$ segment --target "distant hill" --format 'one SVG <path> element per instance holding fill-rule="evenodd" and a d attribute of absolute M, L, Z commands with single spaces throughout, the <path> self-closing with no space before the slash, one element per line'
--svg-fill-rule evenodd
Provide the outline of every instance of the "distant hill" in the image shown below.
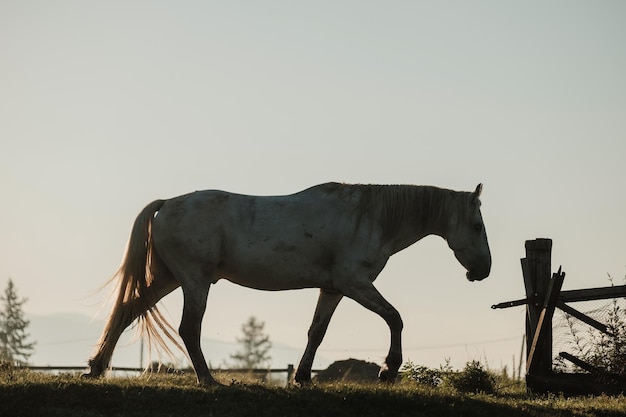
<path fill-rule="evenodd" d="M 73 313 L 59 313 L 48 315 L 28 315 L 30 339 L 36 342 L 35 350 L 29 361 L 31 365 L 44 366 L 87 366 L 87 362 L 100 336 L 104 323 L 84 315 Z M 131 343 L 135 332 L 131 329 L 125 332 L 117 346 L 112 361 L 113 366 L 124 367 L 138 367 L 140 363 L 140 342 Z M 223 341 L 212 339 L 202 339 L 202 347 L 211 366 L 215 368 L 226 368 L 231 354 L 240 349 L 235 341 Z M 295 348 L 272 340 L 273 347 L 270 353 L 273 368 L 282 368 L 290 364 L 297 365 L 304 348 Z M 319 357 L 316 363 L 320 363 L 323 368 L 332 362 Z M 182 365 L 188 365 L 183 354 L 179 353 L 177 357 Z M 147 352 L 144 359 L 144 366 L 147 362 Z"/>

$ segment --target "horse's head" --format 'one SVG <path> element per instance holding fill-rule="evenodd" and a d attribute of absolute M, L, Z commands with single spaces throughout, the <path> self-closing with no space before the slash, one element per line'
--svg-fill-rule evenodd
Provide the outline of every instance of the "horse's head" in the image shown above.
<path fill-rule="evenodd" d="M 482 190 L 482 184 L 479 184 L 473 193 L 463 193 L 464 198 L 456 212 L 452 217 L 448 227 L 447 240 L 449 246 L 454 252 L 456 258 L 467 270 L 466 276 L 469 281 L 481 280 L 485 278 L 489 275 L 491 267 L 491 256 L 484 224 L 480 210 L 480 202 L 479 198 Z"/>

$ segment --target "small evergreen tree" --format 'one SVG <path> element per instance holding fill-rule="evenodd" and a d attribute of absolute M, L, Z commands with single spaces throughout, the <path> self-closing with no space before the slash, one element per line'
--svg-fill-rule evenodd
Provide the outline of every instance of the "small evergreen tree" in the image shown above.
<path fill-rule="evenodd" d="M 32 354 L 34 347 L 34 342 L 26 342 L 30 335 L 26 332 L 29 322 L 24 316 L 22 305 L 28 300 L 24 299 L 19 300 L 14 284 L 10 278 L 2 296 L 0 296 L 0 362 L 8 362 L 18 365 L 25 365 Z"/>
<path fill-rule="evenodd" d="M 236 363 L 236 367 L 251 369 L 260 367 L 268 364 L 271 359 L 268 353 L 272 345 L 269 339 L 269 336 L 264 334 L 263 331 L 265 324 L 264 322 L 259 322 L 253 315 L 242 326 L 243 338 L 237 338 L 237 342 L 241 344 L 242 350 L 230 356 Z"/>

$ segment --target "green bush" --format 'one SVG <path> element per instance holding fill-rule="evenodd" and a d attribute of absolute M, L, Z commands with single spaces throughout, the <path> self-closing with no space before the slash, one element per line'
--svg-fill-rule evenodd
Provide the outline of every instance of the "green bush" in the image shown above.
<path fill-rule="evenodd" d="M 443 381 L 444 376 L 441 370 L 438 370 L 415 364 L 408 360 L 403 366 L 401 370 L 403 377 L 403 379 L 416 382 L 420 384 L 436 387 L 440 385 Z"/>
<path fill-rule="evenodd" d="M 474 360 L 467 363 L 465 367 L 462 371 L 453 373 L 448 376 L 447 382 L 459 392 L 470 393 L 485 393 L 490 394 L 495 392 L 495 378 L 489 371 L 485 369 L 479 361 Z"/>
<path fill-rule="evenodd" d="M 468 362 L 462 371 L 452 371 L 448 361 L 438 369 L 434 369 L 419 365 L 414 364 L 409 361 L 403 367 L 401 371 L 405 380 L 412 381 L 424 385 L 435 387 L 444 386 L 451 387 L 460 392 L 467 393 L 486 393 L 490 394 L 495 392 L 496 382 L 496 378 L 487 370 L 483 366 L 479 361 L 474 361 Z"/>

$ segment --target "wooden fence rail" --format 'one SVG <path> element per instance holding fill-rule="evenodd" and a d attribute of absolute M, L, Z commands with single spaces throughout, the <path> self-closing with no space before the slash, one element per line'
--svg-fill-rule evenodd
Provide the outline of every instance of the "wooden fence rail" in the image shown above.
<path fill-rule="evenodd" d="M 292 382 L 295 370 L 293 364 L 288 364 L 286 368 L 275 368 L 267 369 L 251 368 L 212 369 L 213 372 L 222 373 L 249 374 L 258 374 L 262 375 L 280 373 L 286 373 L 287 377 L 286 380 L 288 385 Z M 32 371 L 47 372 L 61 371 L 62 372 L 78 372 L 87 370 L 87 366 L 22 366 L 21 369 L 27 369 Z M 116 372 L 133 372 L 142 373 L 146 371 L 144 368 L 130 367 L 112 367 L 108 370 Z M 179 373 L 193 373 L 193 369 L 175 369 L 174 372 Z M 314 374 L 321 372 L 321 370 L 315 370 L 310 371 Z M 149 368 L 147 372 L 151 372 Z"/>

